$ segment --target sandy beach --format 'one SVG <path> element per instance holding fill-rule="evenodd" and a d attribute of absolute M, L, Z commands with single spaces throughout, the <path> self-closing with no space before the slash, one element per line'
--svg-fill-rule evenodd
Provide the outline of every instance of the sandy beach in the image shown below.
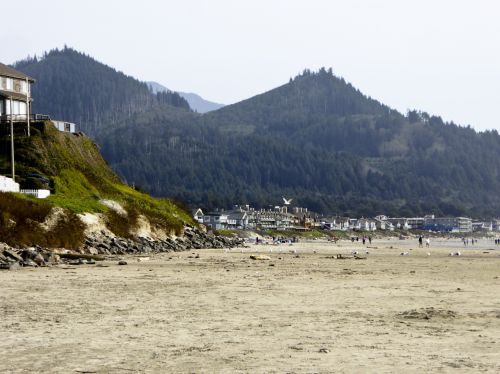
<path fill-rule="evenodd" d="M 0 322 L 2 333 L 0 344 L 0 372 L 24 373 L 293 373 L 372 372 L 376 373 L 423 372 L 500 372 L 500 249 L 490 240 L 482 239 L 476 246 L 465 249 L 460 240 L 433 240 L 430 248 L 419 248 L 416 240 L 376 240 L 370 245 L 341 241 L 336 244 L 320 240 L 289 245 L 271 246 L 249 244 L 249 249 L 212 250 L 154 255 L 148 258 L 125 257 L 128 265 L 118 267 L 116 258 L 97 265 L 67 266 L 0 272 Z M 350 257 L 353 250 L 366 259 L 336 259 L 337 254 Z M 271 259 L 252 260 L 249 255 L 265 255 Z M 463 255 L 450 257 L 448 252 L 457 250 Z"/>

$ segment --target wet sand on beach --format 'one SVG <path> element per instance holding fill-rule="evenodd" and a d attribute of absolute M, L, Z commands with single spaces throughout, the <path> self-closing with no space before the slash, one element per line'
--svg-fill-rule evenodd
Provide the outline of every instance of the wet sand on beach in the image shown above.
<path fill-rule="evenodd" d="M 109 260 L 99 265 L 63 266 L 0 272 L 0 372 L 17 373 L 160 373 L 247 372 L 251 373 L 370 372 L 384 373 L 409 372 L 500 372 L 500 249 L 492 241 L 480 240 L 478 245 L 465 249 L 459 240 L 432 240 L 430 248 L 419 248 L 416 240 L 374 240 L 370 246 L 343 240 L 336 244 L 320 240 L 279 246 L 249 244 L 249 249 L 209 250 L 153 255 L 147 260 L 138 262 L 138 257 L 125 257 L 128 266 L 117 266 L 117 260 Z M 366 259 L 336 259 L 337 253 L 350 258 L 353 250 Z M 270 256 L 270 260 L 251 260 L 251 254 Z M 449 251 L 461 251 L 461 256 L 449 257 Z"/>

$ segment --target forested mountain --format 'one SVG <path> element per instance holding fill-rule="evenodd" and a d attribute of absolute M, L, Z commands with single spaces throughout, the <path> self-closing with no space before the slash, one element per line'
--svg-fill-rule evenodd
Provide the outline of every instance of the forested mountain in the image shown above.
<path fill-rule="evenodd" d="M 199 113 L 205 113 L 219 109 L 225 106 L 222 104 L 216 103 L 205 99 L 197 94 L 193 93 L 179 92 L 177 93 L 184 98 L 188 102 L 190 107 L 195 111 Z M 150 81 L 151 82 L 146 82 L 153 93 L 172 91 L 167 88 L 159 83 Z"/>
<path fill-rule="evenodd" d="M 168 91 L 155 94 L 151 93 L 146 83 L 141 82 L 70 48 L 65 47 L 61 50 L 53 50 L 43 55 L 40 59 L 36 57 L 17 62 L 13 67 L 24 72 L 36 79 L 32 94 L 34 98 L 33 113 L 50 114 L 52 118 L 76 122 L 81 130 L 95 137 L 103 127 L 108 128 L 112 125 L 118 123 L 124 118 L 138 112 L 144 113 L 156 106 L 167 106 L 181 108 L 189 110 L 189 104 L 177 93 Z"/>
<path fill-rule="evenodd" d="M 392 215 L 416 215 L 432 213 L 442 215 L 498 216 L 500 209 L 500 164 L 500 137 L 496 131 L 477 133 L 471 128 L 443 122 L 439 117 L 413 111 L 404 115 L 364 95 L 330 70 L 321 69 L 317 72 L 305 71 L 282 86 L 244 101 L 202 115 L 170 106 L 155 105 L 147 110 L 138 110 L 121 119 L 119 125 L 108 126 L 104 123 L 97 139 L 108 162 L 126 181 L 159 196 L 170 196 L 203 208 L 228 207 L 235 203 L 266 207 L 280 203 L 282 194 L 293 198 L 297 204 L 325 213 L 363 215 L 387 214 Z M 36 85 L 44 85 L 41 78 Z"/>

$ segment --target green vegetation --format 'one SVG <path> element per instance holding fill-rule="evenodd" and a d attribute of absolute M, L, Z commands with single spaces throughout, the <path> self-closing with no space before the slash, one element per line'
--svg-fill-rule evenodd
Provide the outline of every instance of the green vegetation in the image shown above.
<path fill-rule="evenodd" d="M 99 203 L 100 193 L 86 178 L 81 172 L 70 169 L 63 169 L 59 175 L 53 177 L 54 187 L 55 194 L 46 199 L 56 205 L 70 210 L 76 213 L 93 212 L 105 212 L 108 210 L 103 204 Z"/>
<path fill-rule="evenodd" d="M 169 196 L 205 210 L 247 203 L 259 209 L 280 203 L 283 195 L 293 197 L 295 203 L 321 213 L 355 216 L 374 216 L 378 214 L 405 216 L 430 214 L 443 215 L 467 215 L 486 218 L 497 216 L 500 209 L 500 136 L 496 131 L 476 132 L 472 128 L 444 122 L 440 117 L 412 110 L 404 115 L 366 96 L 330 70 L 305 71 L 285 84 L 263 94 L 203 115 L 191 112 L 176 98 L 156 98 L 147 93 L 147 86 L 71 49 L 50 52 L 40 61 L 34 59 L 19 63 L 16 67 L 37 79 L 34 89 L 36 111 L 75 121 L 100 144 L 104 157 L 121 177 L 155 196 Z M 93 186 L 91 178 L 83 173 Z"/>
<path fill-rule="evenodd" d="M 81 221 L 74 213 L 70 212 L 56 221 L 53 227 L 45 228 L 42 224 L 50 213 L 53 206 L 47 202 L 28 198 L 20 194 L 4 193 L 0 193 L 0 235 L 1 241 L 11 245 L 26 245 L 31 246 L 36 244 L 47 247 L 53 247 L 76 248 L 81 244 L 84 238 L 84 227 Z"/>
<path fill-rule="evenodd" d="M 214 234 L 218 236 L 232 237 L 236 237 L 239 236 L 239 230 L 224 229 L 214 230 Z"/>
<path fill-rule="evenodd" d="M 84 135 L 64 133 L 58 130 L 49 122 L 39 126 L 37 131 L 32 131 L 33 135 L 29 138 L 24 135 L 21 127 L 16 127 L 15 141 L 17 181 L 23 186 L 27 183 L 33 174 L 47 178 L 51 182 L 46 187 L 52 189 L 52 196 L 41 201 L 21 194 L 0 194 L 0 236 L 10 244 L 38 244 L 50 246 L 78 247 L 83 242 L 83 226 L 76 214 L 86 212 L 104 214 L 107 218 L 108 227 L 119 236 L 130 237 L 130 230 L 136 226 L 139 215 L 144 215 L 153 225 L 170 232 L 180 234 L 185 223 L 194 224 L 188 212 L 168 199 L 155 199 L 144 193 L 135 190 L 122 183 L 102 158 L 96 145 Z M 40 225 L 47 217 L 54 206 L 64 208 L 66 212 L 54 228 L 45 232 Z M 0 174 L 8 174 L 10 169 L 9 147 L 5 147 L 0 154 Z M 112 200 L 122 205 L 127 212 L 127 216 L 122 216 L 102 203 L 101 200 Z M 6 145 L 8 138 L 8 127 L 3 125 L 0 129 L 0 142 Z"/>
<path fill-rule="evenodd" d="M 496 131 L 477 133 L 473 129 L 443 122 L 441 118 L 418 112 L 410 112 L 405 116 L 366 97 L 349 85 L 326 71 L 315 73 L 307 72 L 293 79 L 290 83 L 264 94 L 201 116 L 193 115 L 182 117 L 165 114 L 151 117 L 145 123 L 143 118 L 128 118 L 119 130 L 110 130 L 101 140 L 104 156 L 122 176 L 158 196 L 169 195 L 205 210 L 247 203 L 257 208 L 267 207 L 281 202 L 281 195 L 294 197 L 294 202 L 317 212 L 350 216 L 374 216 L 380 214 L 395 216 L 422 215 L 432 213 L 438 215 L 467 215 L 486 218 L 496 216 L 500 208 L 500 165 L 496 161 L 500 156 L 500 137 Z M 138 144 L 143 145 L 138 153 Z"/>

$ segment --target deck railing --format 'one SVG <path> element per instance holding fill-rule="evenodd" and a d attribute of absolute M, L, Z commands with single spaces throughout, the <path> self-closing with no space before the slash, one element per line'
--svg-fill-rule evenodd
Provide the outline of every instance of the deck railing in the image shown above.
<path fill-rule="evenodd" d="M 0 115 L 0 123 L 10 123 L 10 122 L 12 118 L 12 122 L 27 122 L 28 116 L 25 114 L 3 114 L 5 115 Z M 52 118 L 48 115 L 42 114 L 30 114 L 29 117 L 30 121 L 33 122 L 49 120 Z"/>

